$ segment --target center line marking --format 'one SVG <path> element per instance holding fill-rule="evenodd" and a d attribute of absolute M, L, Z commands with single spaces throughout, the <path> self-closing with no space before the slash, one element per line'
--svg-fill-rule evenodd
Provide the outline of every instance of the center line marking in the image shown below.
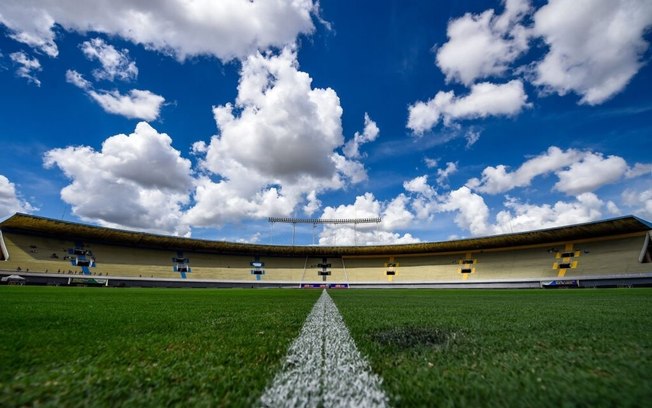
<path fill-rule="evenodd" d="M 260 398 L 261 406 L 269 407 L 388 407 L 388 399 L 381 387 L 382 379 L 372 372 L 367 360 L 360 354 L 335 304 L 325 289 L 308 316 L 299 335 L 289 348 L 283 367 L 276 375 L 273 381 Z"/>

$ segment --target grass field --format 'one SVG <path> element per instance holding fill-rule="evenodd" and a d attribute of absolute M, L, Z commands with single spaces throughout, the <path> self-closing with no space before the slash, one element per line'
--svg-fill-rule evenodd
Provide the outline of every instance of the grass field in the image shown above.
<path fill-rule="evenodd" d="M 369 357 L 373 369 L 384 378 L 384 386 L 394 406 L 508 406 L 512 407 L 609 406 L 652 406 L 652 289 L 607 289 L 603 290 L 546 290 L 494 291 L 430 290 L 338 291 L 331 294 L 360 350 Z"/>
<path fill-rule="evenodd" d="M 252 406 L 281 365 L 281 361 L 321 291 L 306 290 L 220 290 L 0 287 L 0 406 L 44 405 L 49 406 Z M 330 290 L 359 349 L 367 356 L 375 372 L 381 375 L 393 406 L 652 406 L 652 289 L 484 291 L 406 290 Z"/>
<path fill-rule="evenodd" d="M 319 295 L 318 291 L 138 289 L 18 287 L 0 287 L 0 407 L 31 405 L 64 406 L 252 406 L 278 368 L 289 344 L 299 332 L 305 318 Z"/>

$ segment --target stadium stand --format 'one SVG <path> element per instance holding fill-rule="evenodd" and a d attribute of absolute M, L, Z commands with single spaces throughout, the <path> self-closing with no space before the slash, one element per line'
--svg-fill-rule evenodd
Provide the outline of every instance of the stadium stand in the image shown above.
<path fill-rule="evenodd" d="M 33 235 L 16 234 L 3 232 L 2 236 L 7 252 L 11 254 L 9 259 L 5 259 L 2 269 L 9 269 L 26 271 L 54 273 L 64 271 L 82 271 L 79 267 L 73 266 L 69 260 L 68 249 L 75 247 L 73 242 Z"/>
<path fill-rule="evenodd" d="M 158 281 L 182 285 L 186 281 L 201 286 L 201 282 L 231 282 L 263 286 L 273 283 L 292 285 L 311 284 L 342 284 L 354 286 L 465 285 L 504 284 L 528 282 L 529 287 L 568 282 L 590 281 L 592 286 L 602 281 L 620 284 L 652 285 L 651 224 L 632 216 L 604 221 L 545 230 L 445 242 L 387 246 L 318 247 L 314 246 L 274 246 L 198 240 L 118 230 L 60 221 L 17 213 L 0 224 L 2 255 L 0 263 L 0 276 L 18 272 L 32 283 L 65 284 L 62 277 L 84 275 L 105 277 L 107 286 L 119 281 L 121 285 L 140 284 L 146 279 L 151 287 Z"/>

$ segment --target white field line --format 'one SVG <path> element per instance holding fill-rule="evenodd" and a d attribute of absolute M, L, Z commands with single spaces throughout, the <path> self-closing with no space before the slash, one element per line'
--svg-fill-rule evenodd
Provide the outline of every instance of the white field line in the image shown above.
<path fill-rule="evenodd" d="M 272 383 L 265 391 L 259 401 L 263 407 L 388 407 L 388 399 L 381 387 L 382 378 L 371 372 L 369 364 L 359 352 L 334 303 L 325 289 L 306 320 L 300 334 L 289 348 L 283 367 L 277 374 Z"/>

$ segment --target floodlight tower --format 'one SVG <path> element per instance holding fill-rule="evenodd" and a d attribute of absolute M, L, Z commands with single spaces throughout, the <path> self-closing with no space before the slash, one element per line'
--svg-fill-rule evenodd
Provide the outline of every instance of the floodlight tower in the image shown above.
<path fill-rule="evenodd" d="M 354 228 L 354 245 L 357 245 L 357 224 L 378 223 L 382 221 L 380 217 L 367 218 L 337 219 L 306 218 L 276 217 L 269 217 L 268 222 L 272 224 L 279 222 L 280 223 L 287 223 L 292 224 L 293 231 L 292 238 L 292 246 L 295 246 L 295 236 L 296 224 L 312 224 L 314 229 L 319 224 L 353 224 Z M 314 232 L 313 234 L 313 245 L 314 243 Z"/>

